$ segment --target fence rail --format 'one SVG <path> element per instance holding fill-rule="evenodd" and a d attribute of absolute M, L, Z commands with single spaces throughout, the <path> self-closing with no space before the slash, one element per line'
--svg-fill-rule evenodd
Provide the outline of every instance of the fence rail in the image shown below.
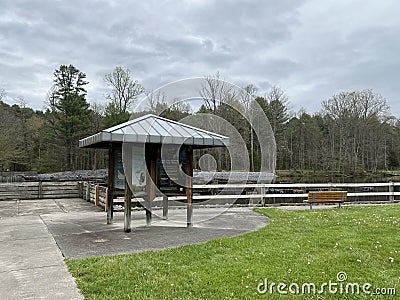
<path fill-rule="evenodd" d="M 0 200 L 7 200 L 18 199 L 23 200 L 32 199 L 48 199 L 55 198 L 53 199 L 64 198 L 77 198 L 81 197 L 80 187 L 78 182 L 24 182 L 4 183 L 0 183 Z"/>
<path fill-rule="evenodd" d="M 400 182 L 390 182 L 388 183 L 370 183 L 308 184 L 301 183 L 297 184 L 218 184 L 194 185 L 194 200 L 199 201 L 206 201 L 211 204 L 218 204 L 221 199 L 233 202 L 237 199 L 240 201 L 248 201 L 254 204 L 259 204 L 264 205 L 268 203 L 299 203 L 308 197 L 308 191 L 325 190 L 344 190 L 348 191 L 348 201 L 353 202 L 366 200 L 371 201 L 399 201 L 400 197 Z M 26 182 L 0 183 L 0 200 L 24 199 L 74 198 L 79 197 L 98 205 L 105 207 L 107 204 L 107 188 L 91 182 L 42 182 Z M 183 196 L 172 196 L 167 199 L 181 201 L 187 199 Z M 162 197 L 156 197 L 155 201 L 162 201 Z M 135 199 L 139 202 L 143 199 Z"/>
<path fill-rule="evenodd" d="M 83 182 L 82 185 L 82 197 L 83 199 L 96 205 L 97 206 L 99 205 L 105 207 L 107 206 L 107 198 L 108 188 L 94 183 L 87 182 Z"/>
<path fill-rule="evenodd" d="M 193 198 L 200 200 L 210 199 L 233 198 L 241 199 L 245 198 L 252 199 L 260 199 L 260 204 L 264 205 L 269 200 L 273 200 L 274 204 L 277 197 L 279 202 L 283 202 L 284 198 L 292 200 L 289 202 L 302 202 L 302 198 L 307 198 L 310 191 L 344 190 L 348 191 L 348 200 L 353 202 L 366 200 L 377 201 L 397 201 L 396 196 L 400 196 L 400 182 L 389 182 L 385 183 L 305 183 L 287 184 L 217 184 L 193 185 L 194 191 L 203 191 L 207 190 L 211 191 L 213 195 L 198 195 Z M 236 194 L 238 195 L 229 195 L 229 193 Z"/>
<path fill-rule="evenodd" d="M 345 190 L 350 191 L 347 195 L 349 202 L 367 201 L 399 201 L 395 199 L 400 197 L 400 183 L 388 182 L 390 183 L 369 183 L 327 184 L 223 184 L 193 185 L 194 192 L 193 199 L 208 204 L 234 203 L 238 201 L 244 203 L 248 200 L 249 203 L 263 205 L 270 203 L 303 203 L 303 199 L 307 199 L 309 190 Z M 107 188 L 91 183 L 84 182 L 83 185 L 83 191 L 84 199 L 97 205 L 106 206 L 106 198 Z M 186 196 L 169 196 L 167 200 L 174 201 L 185 201 Z M 159 196 L 154 199 L 154 203 L 162 203 L 163 198 Z M 205 190 L 211 191 L 215 194 L 202 194 Z M 123 199 L 118 199 L 114 203 L 123 204 Z M 134 202 L 143 202 L 142 198 L 135 198 Z M 366 189 L 366 191 L 357 191 L 357 189 Z M 296 191 L 288 194 L 287 190 Z"/>

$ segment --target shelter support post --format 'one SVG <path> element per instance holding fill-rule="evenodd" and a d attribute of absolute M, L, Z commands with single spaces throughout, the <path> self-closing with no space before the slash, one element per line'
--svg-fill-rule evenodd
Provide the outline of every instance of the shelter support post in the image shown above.
<path fill-rule="evenodd" d="M 114 184 L 115 164 L 115 154 L 114 147 L 112 143 L 110 143 L 109 148 L 109 157 L 108 178 L 108 186 L 107 213 L 107 224 L 111 224 L 113 219 L 113 208 L 114 188 Z"/>
<path fill-rule="evenodd" d="M 157 173 L 157 153 L 158 149 L 153 146 L 149 146 L 148 151 L 146 154 L 147 167 L 148 169 L 147 175 L 148 177 L 146 181 L 146 188 L 147 196 L 145 200 L 146 201 L 145 205 L 146 211 L 146 224 L 151 226 L 152 218 L 152 204 L 154 199 L 156 195 Z"/>
<path fill-rule="evenodd" d="M 130 188 L 128 183 L 128 179 L 125 179 L 125 189 L 124 208 L 124 232 L 130 232 L 131 230 L 131 210 L 132 196 L 132 192 Z"/>
<path fill-rule="evenodd" d="M 192 217 L 193 215 L 193 195 L 192 184 L 193 170 L 192 165 L 193 151 L 192 147 L 187 147 L 186 158 L 186 168 L 185 172 L 187 176 L 186 177 L 186 185 L 187 207 L 187 227 L 193 227 Z"/>

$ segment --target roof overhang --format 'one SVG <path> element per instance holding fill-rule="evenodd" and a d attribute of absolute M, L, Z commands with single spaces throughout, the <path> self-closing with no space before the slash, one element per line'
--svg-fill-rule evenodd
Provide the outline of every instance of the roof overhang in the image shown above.
<path fill-rule="evenodd" d="M 118 125 L 104 130 L 98 133 L 80 140 L 79 147 L 84 148 L 107 148 L 110 143 L 150 143 L 161 144 L 184 145 L 189 145 L 195 148 L 225 147 L 229 145 L 229 137 L 224 136 L 185 124 L 150 114 Z"/>

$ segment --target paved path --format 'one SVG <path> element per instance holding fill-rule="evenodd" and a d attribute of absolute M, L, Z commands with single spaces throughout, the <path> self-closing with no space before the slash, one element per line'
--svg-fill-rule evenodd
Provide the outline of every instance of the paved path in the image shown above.
<path fill-rule="evenodd" d="M 0 299 L 83 299 L 77 288 L 74 280 L 68 271 L 64 263 L 64 259 L 52 236 L 47 229 L 40 216 L 19 216 L 17 217 L 0 219 Z"/>
<path fill-rule="evenodd" d="M 0 201 L 0 299 L 83 299 L 64 263 L 64 258 L 80 258 L 92 256 L 107 255 L 161 249 L 202 242 L 216 238 L 233 236 L 256 230 L 268 225 L 268 219 L 248 208 L 194 208 L 194 228 L 186 228 L 186 209 L 170 209 L 168 221 L 158 217 L 163 212 L 155 210 L 152 225 L 146 227 L 144 211 L 132 211 L 132 233 L 123 233 L 123 212 L 116 212 L 112 225 L 105 225 L 106 213 L 81 199 L 65 199 L 63 200 L 52 200 Z"/>

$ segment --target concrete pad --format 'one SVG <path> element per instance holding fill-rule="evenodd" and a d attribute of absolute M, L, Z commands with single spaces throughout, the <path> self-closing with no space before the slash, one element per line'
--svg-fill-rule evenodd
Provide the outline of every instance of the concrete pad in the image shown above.
<path fill-rule="evenodd" d="M 27 216 L 23 218 L 17 217 L 4 219 L 0 219 L 0 241 L 7 243 L 34 238 L 39 239 L 37 238 L 49 237 L 49 232 L 37 229 L 39 225 L 39 228 L 43 226 L 43 222 L 36 216 Z"/>
<path fill-rule="evenodd" d="M 57 205 L 57 204 L 54 200 L 46 199 L 42 199 L 40 200 L 20 200 L 19 207 L 19 215 L 35 215 L 46 214 L 51 213 L 64 212 L 61 207 Z"/>
<path fill-rule="evenodd" d="M 28 216 L 29 215 L 39 215 L 59 213 L 78 212 L 82 212 L 105 211 L 100 207 L 96 207 L 91 203 L 85 201 L 79 198 L 67 198 L 65 199 L 51 199 L 29 200 L 10 200 L 0 201 L 0 219 L 3 218 L 12 217 L 20 215 Z"/>
<path fill-rule="evenodd" d="M 248 208 L 232 208 L 228 210 L 219 208 L 200 208 L 193 211 L 194 220 L 203 220 L 195 223 L 193 228 L 186 228 L 186 210 L 180 209 L 170 210 L 170 214 L 174 216 L 174 220 L 164 220 L 154 215 L 151 226 L 146 226 L 145 211 L 132 211 L 132 231 L 128 233 L 123 232 L 123 212 L 115 213 L 113 224 L 109 225 L 105 224 L 106 215 L 104 212 L 55 214 L 42 216 L 43 220 L 52 234 L 64 256 L 68 258 L 83 258 L 87 257 L 139 252 L 149 250 L 157 250 L 204 242 L 208 240 L 224 237 L 229 237 L 260 229 L 268 224 L 268 219 Z"/>
<path fill-rule="evenodd" d="M 3 200 L 1 201 L 0 202 L 0 220 L 1 218 L 17 216 L 18 214 L 18 201 L 20 200 Z"/>
<path fill-rule="evenodd" d="M 73 279 L 65 267 L 61 269 L 58 265 L 38 268 L 13 270 L 9 272 L 0 273 L 1 278 L 0 285 L 1 299 L 37 299 L 62 300 L 69 299 L 73 300 L 78 299 L 83 299 L 83 296 L 79 292 Z"/>
<path fill-rule="evenodd" d="M 98 207 L 94 206 L 92 203 L 82 200 L 84 199 L 78 198 L 67 198 L 65 199 L 58 199 L 54 200 L 57 205 L 62 208 L 64 212 L 87 212 L 100 211 L 104 211 L 103 207 L 98 206 Z"/>
<path fill-rule="evenodd" d="M 64 263 L 62 255 L 54 240 L 39 216 L 21 216 L 17 217 L 0 219 L 0 233 L 1 237 L 0 250 L 0 278 L 0 294 L 2 299 L 83 299 L 77 288 L 74 280 Z"/>

